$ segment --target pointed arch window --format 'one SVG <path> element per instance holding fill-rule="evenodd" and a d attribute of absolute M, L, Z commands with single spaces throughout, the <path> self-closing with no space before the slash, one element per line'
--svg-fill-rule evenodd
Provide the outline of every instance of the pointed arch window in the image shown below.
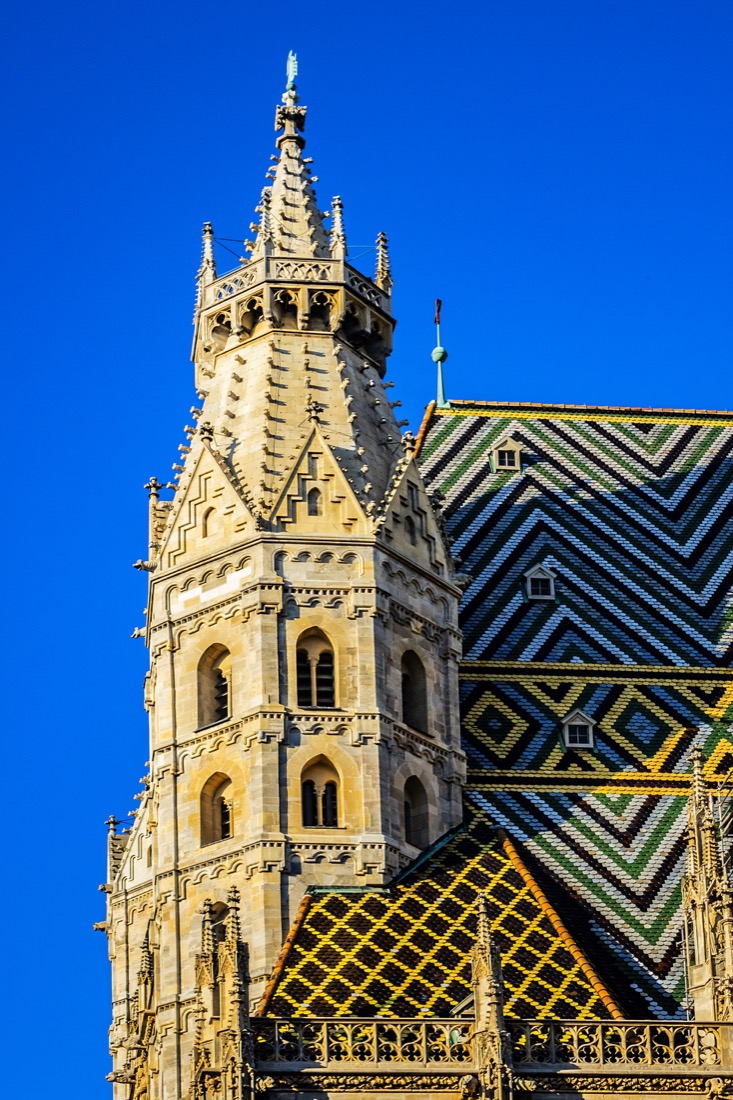
<path fill-rule="evenodd" d="M 330 709 L 336 706 L 335 691 L 335 666 L 333 649 L 326 635 L 316 628 L 307 631 L 299 638 L 296 648 L 296 675 L 297 703 L 299 707 L 308 708 Z"/>
<path fill-rule="evenodd" d="M 425 668 L 421 660 L 415 652 L 408 650 L 402 655 L 401 668 L 402 706 L 402 720 L 404 724 L 421 732 L 427 732 L 428 724 L 427 688 Z"/>
<path fill-rule="evenodd" d="M 426 848 L 429 843 L 429 817 L 427 793 L 421 781 L 415 776 L 410 776 L 405 783 L 403 804 L 404 812 L 404 834 L 406 842 L 418 848 Z"/>
<path fill-rule="evenodd" d="M 220 773 L 216 773 L 207 781 L 202 790 L 200 801 L 201 844 L 203 845 L 229 839 L 234 835 L 233 787 L 230 778 Z"/>
<path fill-rule="evenodd" d="M 198 669 L 198 722 L 199 729 L 228 719 L 231 712 L 231 654 L 225 646 L 216 644 L 208 648 L 200 659 Z"/>
<path fill-rule="evenodd" d="M 308 828 L 313 827 L 336 828 L 339 824 L 339 778 L 333 766 L 325 757 L 319 757 L 304 770 L 301 777 L 302 825 Z"/>
<path fill-rule="evenodd" d="M 408 515 L 404 520 L 404 529 L 409 542 L 413 546 L 417 544 L 417 530 L 416 525 L 412 517 Z"/>

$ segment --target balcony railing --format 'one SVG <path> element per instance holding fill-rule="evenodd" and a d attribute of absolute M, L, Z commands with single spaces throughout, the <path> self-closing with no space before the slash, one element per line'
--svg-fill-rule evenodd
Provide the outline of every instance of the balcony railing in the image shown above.
<path fill-rule="evenodd" d="M 297 1018 L 289 1020 L 253 1019 L 256 1067 L 260 1071 L 283 1071 L 289 1068 L 331 1069 L 335 1067 L 369 1071 L 382 1067 L 395 1071 L 401 1068 L 467 1072 L 473 1067 L 469 1038 L 472 1022 L 452 1019 L 406 1020 L 331 1018 Z"/>
<path fill-rule="evenodd" d="M 652 1067 L 656 1070 L 721 1066 L 722 1059 L 722 1043 L 729 1039 L 731 1026 L 714 1023 L 677 1022 L 595 1022 L 526 1020 L 507 1022 L 511 1038 L 513 1066 L 520 1069 L 573 1066 L 604 1067 Z"/>
<path fill-rule="evenodd" d="M 473 1020 L 431 1019 L 296 1018 L 287 1020 L 257 1018 L 252 1020 L 256 1069 L 263 1074 L 311 1069 L 375 1072 L 436 1071 L 464 1074 L 476 1071 L 472 1040 Z M 547 1071 L 548 1067 L 640 1072 L 653 1068 L 655 1073 L 712 1072 L 723 1066 L 733 1045 L 733 1024 L 641 1021 L 575 1021 L 507 1020 L 514 1070 L 520 1072 Z"/>

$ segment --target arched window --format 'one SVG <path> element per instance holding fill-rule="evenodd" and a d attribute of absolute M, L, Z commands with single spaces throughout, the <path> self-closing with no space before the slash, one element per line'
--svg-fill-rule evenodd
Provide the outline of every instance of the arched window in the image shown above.
<path fill-rule="evenodd" d="M 419 848 L 426 848 L 429 843 L 429 823 L 427 794 L 423 785 L 417 777 L 412 776 L 405 782 L 404 793 L 404 832 L 407 843 Z"/>
<path fill-rule="evenodd" d="M 213 645 L 204 653 L 199 663 L 198 674 L 198 715 L 199 727 L 205 727 L 227 719 L 230 715 L 231 701 L 231 655 L 223 645 Z"/>
<path fill-rule="evenodd" d="M 302 822 L 304 826 L 309 827 L 318 825 L 318 796 L 315 781 L 311 779 L 307 779 L 302 782 Z"/>
<path fill-rule="evenodd" d="M 273 295 L 272 309 L 277 326 L 285 329 L 294 330 L 298 329 L 298 313 L 295 292 L 282 288 Z"/>
<path fill-rule="evenodd" d="M 232 786 L 231 780 L 221 773 L 216 773 L 207 781 L 202 790 L 200 810 L 201 832 L 201 845 L 207 844 L 232 838 L 234 829 Z"/>
<path fill-rule="evenodd" d="M 337 792 L 338 790 L 336 781 L 330 780 L 324 786 L 322 797 L 322 825 L 329 827 L 336 827 L 338 824 L 338 807 Z"/>
<path fill-rule="evenodd" d="M 297 702 L 299 707 L 314 707 L 328 709 L 335 707 L 335 671 L 333 650 L 326 636 L 319 630 L 315 628 L 305 632 L 297 642 L 296 653 L 296 672 Z"/>
<path fill-rule="evenodd" d="M 402 678 L 402 720 L 404 724 L 422 732 L 427 732 L 428 721 L 427 706 L 426 673 L 421 660 L 414 652 L 408 650 L 403 654 L 401 666 Z"/>
<path fill-rule="evenodd" d="M 301 776 L 302 823 L 304 827 L 337 827 L 339 823 L 338 796 L 339 784 L 338 775 L 329 761 L 324 757 L 319 757 L 306 768 Z"/>
<path fill-rule="evenodd" d="M 215 509 L 211 507 L 204 512 L 202 519 L 202 524 L 201 533 L 204 538 L 209 536 L 212 532 L 215 513 Z"/>
<path fill-rule="evenodd" d="M 404 520 L 404 530 L 411 545 L 416 545 L 417 541 L 417 535 L 415 523 L 411 516 L 407 515 Z"/>
<path fill-rule="evenodd" d="M 312 488 L 307 494 L 307 512 L 308 516 L 320 516 L 322 513 L 322 498 L 320 490 L 317 488 Z"/>

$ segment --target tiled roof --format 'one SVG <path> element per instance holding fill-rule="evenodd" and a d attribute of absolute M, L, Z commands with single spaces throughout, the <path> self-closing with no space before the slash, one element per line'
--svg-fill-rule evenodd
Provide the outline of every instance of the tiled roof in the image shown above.
<path fill-rule="evenodd" d="M 466 409 L 453 413 L 435 412 L 422 442 L 419 460 L 429 487 L 445 493 L 449 530 L 465 571 L 474 577 L 463 599 L 464 656 L 468 659 L 583 661 L 709 666 L 727 666 L 733 654 L 733 633 L 729 605 L 733 532 L 733 418 L 718 418 L 699 423 L 676 419 L 657 422 L 618 419 L 622 414 L 534 413 L 519 409 Z M 539 563 L 550 567 L 556 575 L 557 603 L 526 601 L 522 581 L 524 571 Z M 492 470 L 492 447 L 508 435 L 522 447 L 522 471 Z"/>
<path fill-rule="evenodd" d="M 728 725 L 733 700 L 731 587 L 733 559 L 733 414 L 693 410 L 600 408 L 455 402 L 450 410 L 431 410 L 421 432 L 420 462 L 429 488 L 443 493 L 447 528 L 471 582 L 461 603 L 465 658 L 461 674 L 464 746 L 469 759 L 469 796 L 522 843 L 526 861 L 557 888 L 556 901 L 571 928 L 582 927 L 601 942 L 605 977 L 636 988 L 652 1015 L 674 1013 L 684 993 L 680 944 L 680 896 L 689 749 L 696 728 L 708 757 L 707 774 L 723 778 L 733 763 L 733 745 Z M 565 752 L 558 738 L 563 718 L 577 706 L 597 721 L 597 749 L 594 753 Z M 537 603 L 526 599 L 523 574 L 538 563 L 552 568 L 557 600 Z M 522 448 L 522 471 L 494 471 L 492 449 L 507 435 Z"/>
<path fill-rule="evenodd" d="M 602 1018 L 618 1014 L 615 1003 L 521 861 L 511 841 L 498 835 L 484 812 L 470 810 L 466 826 L 386 892 L 315 891 L 288 944 L 259 1013 L 276 1016 L 313 1015 L 398 1016 L 447 1015 L 471 993 L 470 952 L 475 941 L 478 893 L 484 892 L 488 899 L 494 936 L 501 950 L 508 1016 Z"/>

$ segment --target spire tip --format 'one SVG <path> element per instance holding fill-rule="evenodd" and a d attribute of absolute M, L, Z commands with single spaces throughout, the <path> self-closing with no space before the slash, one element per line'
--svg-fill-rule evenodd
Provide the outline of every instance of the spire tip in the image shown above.
<path fill-rule="evenodd" d="M 286 66 L 286 73 L 287 77 L 286 92 L 294 92 L 296 88 L 295 78 L 298 74 L 298 69 L 297 54 L 291 50 L 288 54 Z"/>
<path fill-rule="evenodd" d="M 448 408 L 450 403 L 445 398 L 443 374 L 443 365 L 448 357 L 448 351 L 442 346 L 440 336 L 440 325 L 442 304 L 442 300 L 438 298 L 435 304 L 435 312 L 434 323 L 436 327 L 436 346 L 430 355 L 437 366 L 437 384 L 436 407 L 440 409 Z"/>

